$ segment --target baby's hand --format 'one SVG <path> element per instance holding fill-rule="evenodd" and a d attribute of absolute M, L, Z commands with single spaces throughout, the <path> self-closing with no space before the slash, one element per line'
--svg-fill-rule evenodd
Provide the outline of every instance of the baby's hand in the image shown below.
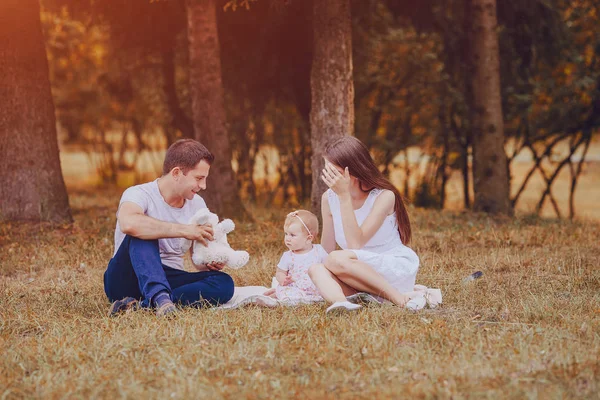
<path fill-rule="evenodd" d="M 283 280 L 283 282 L 281 282 L 281 285 L 286 286 L 294 282 L 291 276 L 287 275 Z"/>

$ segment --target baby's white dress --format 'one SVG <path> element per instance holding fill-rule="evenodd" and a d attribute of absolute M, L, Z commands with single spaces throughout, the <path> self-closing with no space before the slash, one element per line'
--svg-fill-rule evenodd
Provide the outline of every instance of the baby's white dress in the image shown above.
<path fill-rule="evenodd" d="M 354 252 L 359 260 L 368 264 L 380 274 L 401 293 L 411 292 L 414 290 L 416 277 L 419 267 L 419 258 L 414 251 L 402 243 L 398 230 L 396 217 L 395 213 L 387 216 L 379 229 L 369 241 L 360 249 L 347 249 L 347 243 L 343 229 L 339 197 L 329 188 L 327 197 L 334 224 L 335 239 L 340 248 Z M 362 207 L 354 211 L 359 226 L 361 226 L 372 209 L 377 197 L 384 190 L 375 188 L 371 190 Z"/>
<path fill-rule="evenodd" d="M 295 254 L 290 251 L 288 251 L 283 254 L 277 267 L 282 270 L 287 271 L 289 276 L 293 279 L 292 283 L 285 286 L 279 284 L 276 288 L 276 293 L 277 299 L 288 304 L 292 304 L 311 303 L 323 300 L 308 274 L 308 270 L 311 265 L 323 262 L 327 256 L 327 253 L 321 245 L 315 244 L 309 252 L 302 254 Z"/>

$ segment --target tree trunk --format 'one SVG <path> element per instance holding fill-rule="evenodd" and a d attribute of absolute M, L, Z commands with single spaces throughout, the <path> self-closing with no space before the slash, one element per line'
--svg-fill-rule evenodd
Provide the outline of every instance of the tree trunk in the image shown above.
<path fill-rule="evenodd" d="M 506 155 L 504 149 L 504 133 L 500 85 L 500 74 L 496 8 L 496 0 L 472 0 L 473 7 L 472 11 L 473 21 L 471 41 L 473 48 L 473 91 L 475 106 L 473 145 L 474 210 L 490 213 L 511 214 L 511 209 L 509 198 L 509 184 Z"/>
<path fill-rule="evenodd" d="M 448 175 L 447 171 L 448 167 L 448 157 L 450 153 L 450 136 L 448 119 L 449 119 L 448 115 L 449 111 L 445 106 L 440 104 L 439 114 L 438 115 L 440 131 L 443 141 L 443 151 L 441 159 L 441 164 L 439 168 L 441 176 L 440 189 L 439 187 L 440 198 L 439 209 L 444 210 L 446 199 L 446 187 L 448 179 Z M 447 100 L 449 96 L 445 96 L 446 92 L 443 88 L 444 98 L 442 99 Z"/>
<path fill-rule="evenodd" d="M 461 158 L 461 169 L 463 181 L 463 186 L 464 206 L 467 210 L 471 208 L 470 182 L 472 177 L 472 169 L 469 164 L 469 150 L 472 147 L 475 117 L 475 103 L 473 89 L 474 63 L 473 50 L 473 42 L 474 38 L 471 32 L 472 26 L 473 0 L 465 0 L 463 5 L 464 9 L 462 40 L 463 58 L 466 62 L 466 67 L 461 78 L 464 85 L 464 94 L 466 102 L 469 121 L 463 124 L 464 140 L 460 140 L 462 153 Z"/>
<path fill-rule="evenodd" d="M 215 156 L 215 161 L 211 167 L 207 190 L 203 195 L 210 209 L 221 215 L 231 217 L 246 218 L 247 214 L 242 204 L 231 164 L 232 154 L 227 130 L 218 33 L 217 28 L 216 0 L 187 0 L 189 50 L 190 58 L 190 87 L 195 138 L 207 146 Z"/>
<path fill-rule="evenodd" d="M 352 70 L 351 20 L 349 0 L 314 0 L 313 12 L 314 52 L 311 74 L 311 110 L 310 114 L 312 157 L 312 184 L 311 205 L 313 210 L 319 210 L 321 195 L 327 188 L 321 178 L 321 172 L 324 166 L 323 153 L 325 148 L 328 143 L 344 135 L 352 135 L 354 131 L 354 92 Z"/>
<path fill-rule="evenodd" d="M 0 5 L 0 87 L 0 172 L 0 220 L 27 220 L 65 222 L 73 222 L 60 164 L 53 99 L 51 94 L 48 65 L 40 19 L 40 6 L 38 0 L 1 0 Z"/>

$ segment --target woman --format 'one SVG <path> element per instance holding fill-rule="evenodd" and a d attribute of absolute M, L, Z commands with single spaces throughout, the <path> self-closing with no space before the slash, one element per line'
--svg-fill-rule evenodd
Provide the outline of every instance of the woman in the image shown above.
<path fill-rule="evenodd" d="M 325 166 L 321 177 L 329 188 L 322 197 L 322 208 L 323 230 L 321 243 L 329 255 L 323 264 L 312 265 L 308 273 L 324 299 L 332 304 L 326 311 L 342 312 L 356 310 L 362 307 L 347 301 L 345 297 L 360 292 L 366 292 L 390 301 L 397 305 L 414 310 L 422 309 L 427 304 L 424 297 L 409 298 L 405 293 L 413 291 L 420 260 L 415 252 L 407 246 L 411 237 L 411 229 L 408 214 L 400 193 L 380 172 L 365 145 L 354 137 L 346 136 L 329 145 L 325 152 Z M 343 249 L 335 252 L 336 243 Z"/>

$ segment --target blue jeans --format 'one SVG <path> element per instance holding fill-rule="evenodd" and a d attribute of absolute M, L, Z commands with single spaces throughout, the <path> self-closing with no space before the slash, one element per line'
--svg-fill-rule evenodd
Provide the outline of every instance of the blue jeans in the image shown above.
<path fill-rule="evenodd" d="M 232 278 L 228 275 L 220 271 L 188 272 L 168 267 L 161 262 L 158 244 L 158 240 L 144 240 L 126 235 L 116 254 L 110 261 L 104 276 L 104 286 L 106 295 L 111 302 L 128 297 L 142 299 L 142 306 L 149 307 L 152 299 L 157 293 L 165 290 L 171 295 L 171 299 L 184 305 L 201 305 L 207 303 L 211 305 L 224 304 L 232 298 L 234 290 L 234 284 Z"/>

